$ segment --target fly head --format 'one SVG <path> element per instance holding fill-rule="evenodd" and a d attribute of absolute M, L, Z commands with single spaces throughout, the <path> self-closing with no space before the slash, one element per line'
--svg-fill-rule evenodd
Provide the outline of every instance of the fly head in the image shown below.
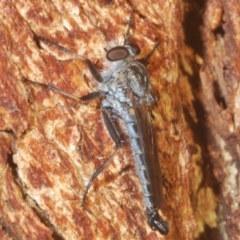
<path fill-rule="evenodd" d="M 108 60 L 112 62 L 115 61 L 123 60 L 129 57 L 134 57 L 140 53 L 140 49 L 137 45 L 133 44 L 129 44 L 122 46 L 118 46 L 114 47 L 107 51 L 106 57 L 107 59 Z"/>
<path fill-rule="evenodd" d="M 114 62 L 112 61 L 117 61 L 125 59 L 129 56 L 129 52 L 128 49 L 123 46 L 116 46 L 118 47 L 111 48 L 111 49 L 107 51 L 106 57 L 109 61 Z"/>
<path fill-rule="evenodd" d="M 138 45 L 134 44 L 125 44 L 124 47 L 128 49 L 130 56 L 134 57 L 140 53 L 140 49 Z"/>

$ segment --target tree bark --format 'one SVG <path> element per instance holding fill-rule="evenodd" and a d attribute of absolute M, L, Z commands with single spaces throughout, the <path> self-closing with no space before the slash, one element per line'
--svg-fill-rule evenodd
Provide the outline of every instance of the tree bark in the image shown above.
<path fill-rule="evenodd" d="M 208 0 L 204 2 L 169 1 L 158 0 L 150 1 L 114 1 L 96 0 L 92 1 L 70 0 L 63 1 L 3 0 L 0 3 L 0 57 L 1 61 L 0 126 L 1 155 L 0 162 L 1 175 L 0 204 L 1 239 L 184 239 L 239 239 L 239 175 L 238 118 L 239 112 L 238 81 L 239 77 L 238 62 L 238 27 L 239 15 L 236 1 L 228 1 Z M 32 82 L 52 85 L 76 96 L 82 96 L 97 90 L 97 83 L 84 60 L 75 58 L 50 42 L 60 45 L 72 52 L 91 60 L 102 75 L 106 72 L 107 65 L 105 49 L 123 44 L 132 7 L 134 8 L 133 23 L 131 30 L 131 40 L 141 48 L 139 59 L 146 57 L 158 40 L 160 45 L 151 58 L 147 67 L 152 84 L 159 97 L 152 111 L 163 178 L 164 204 L 160 210 L 162 216 L 169 224 L 169 233 L 166 237 L 153 230 L 147 224 L 140 183 L 135 172 L 135 167 L 131 150 L 127 140 L 121 150 L 109 165 L 95 180 L 87 196 L 85 209 L 81 204 L 83 192 L 90 177 L 108 158 L 114 152 L 114 145 L 101 118 L 100 105 L 101 100 L 94 100 L 87 103 L 82 103 Z M 49 40 L 51 42 L 42 41 L 39 36 Z"/>

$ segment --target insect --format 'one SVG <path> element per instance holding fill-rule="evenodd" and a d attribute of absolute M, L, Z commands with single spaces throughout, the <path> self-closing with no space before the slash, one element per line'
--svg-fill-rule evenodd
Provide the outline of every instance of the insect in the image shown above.
<path fill-rule="evenodd" d="M 105 76 L 101 75 L 90 60 L 73 53 L 61 46 L 42 37 L 38 36 L 39 40 L 44 41 L 57 46 L 63 51 L 69 53 L 74 57 L 84 59 L 88 65 L 89 69 L 93 76 L 99 83 L 99 90 L 77 99 L 81 101 L 89 101 L 101 96 L 102 98 L 101 108 L 103 121 L 106 126 L 108 132 L 115 144 L 116 148 L 113 154 L 108 159 L 92 176 L 83 194 L 83 204 L 84 206 L 87 194 L 94 180 L 103 170 L 118 152 L 121 147 L 121 139 L 112 119 L 111 115 L 117 116 L 124 125 L 128 135 L 136 167 L 136 171 L 141 184 L 146 210 L 147 220 L 149 225 L 153 230 L 157 230 L 163 234 L 168 234 L 168 224 L 161 218 L 157 209 L 161 207 L 163 195 L 162 190 L 161 174 L 156 143 L 150 113 L 148 107 L 154 100 L 151 93 L 151 86 L 148 73 L 145 64 L 135 59 L 140 51 L 139 47 L 130 42 L 130 30 L 132 21 L 133 11 L 132 12 L 129 21 L 124 43 L 123 45 L 114 47 L 106 51 L 106 59 L 111 62 L 113 66 Z M 67 93 L 62 90 L 49 85 L 44 85 L 48 88 L 57 91 L 66 96 L 75 98 L 71 94 Z M 147 56 L 145 59 L 146 63 L 152 55 L 159 44 L 158 42 Z M 41 85 L 45 84 L 37 83 Z"/>

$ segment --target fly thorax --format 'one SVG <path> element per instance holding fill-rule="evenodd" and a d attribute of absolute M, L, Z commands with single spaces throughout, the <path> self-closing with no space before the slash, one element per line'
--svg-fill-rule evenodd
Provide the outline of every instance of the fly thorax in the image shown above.
<path fill-rule="evenodd" d="M 132 90 L 135 95 L 141 98 L 146 98 L 146 97 L 149 93 L 149 84 L 148 75 L 146 69 L 143 64 L 139 63 L 140 62 L 137 62 L 129 64 L 127 71 L 127 77 Z"/>

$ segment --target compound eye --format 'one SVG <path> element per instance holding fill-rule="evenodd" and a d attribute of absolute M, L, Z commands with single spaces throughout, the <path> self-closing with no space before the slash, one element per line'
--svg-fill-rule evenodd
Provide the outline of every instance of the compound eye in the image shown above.
<path fill-rule="evenodd" d="M 133 51 L 135 55 L 138 55 L 140 53 L 140 49 L 138 45 L 134 44 L 129 44 L 129 45 Z"/>
<path fill-rule="evenodd" d="M 112 48 L 107 52 L 106 57 L 109 61 L 116 61 L 124 59 L 128 57 L 129 56 L 129 52 L 127 48 L 122 46 L 119 46 Z"/>

